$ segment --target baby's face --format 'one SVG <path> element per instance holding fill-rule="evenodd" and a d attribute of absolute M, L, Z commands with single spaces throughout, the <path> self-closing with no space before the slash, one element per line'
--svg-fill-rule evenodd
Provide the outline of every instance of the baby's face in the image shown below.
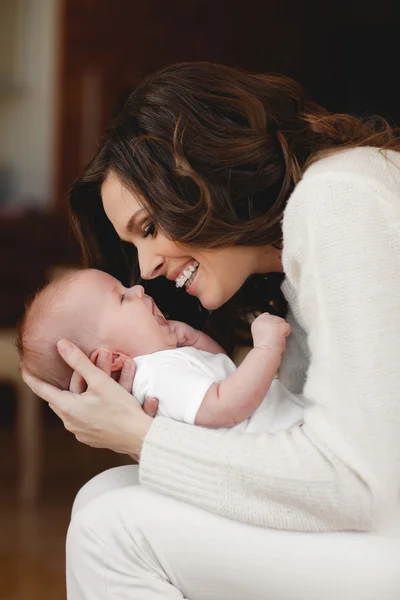
<path fill-rule="evenodd" d="M 118 280 L 103 272 L 95 270 L 85 270 L 79 283 L 79 296 L 86 299 L 82 303 L 83 312 L 88 313 L 80 315 L 89 322 L 95 321 L 97 338 L 104 344 L 115 350 L 133 357 L 171 348 L 176 348 L 176 335 L 171 333 L 167 322 L 151 297 L 146 295 L 142 286 L 138 285 L 126 289 Z"/>

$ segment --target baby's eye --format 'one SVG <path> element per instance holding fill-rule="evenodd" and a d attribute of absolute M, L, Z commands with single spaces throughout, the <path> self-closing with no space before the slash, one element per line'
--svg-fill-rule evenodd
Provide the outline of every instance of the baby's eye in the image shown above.
<path fill-rule="evenodd" d="M 121 294 L 120 297 L 120 303 L 122 304 L 125 298 L 125 294 Z"/>
<path fill-rule="evenodd" d="M 155 226 L 154 222 L 150 222 L 144 230 L 143 236 L 141 237 L 146 238 L 149 236 L 153 236 L 155 233 Z"/>

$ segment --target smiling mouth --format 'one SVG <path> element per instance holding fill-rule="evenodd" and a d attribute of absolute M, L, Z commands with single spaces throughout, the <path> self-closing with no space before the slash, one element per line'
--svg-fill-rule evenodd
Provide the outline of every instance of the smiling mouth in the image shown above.
<path fill-rule="evenodd" d="M 184 285 L 186 289 L 189 288 L 195 277 L 197 273 L 199 266 L 199 261 L 193 260 L 190 264 L 186 266 L 184 270 L 179 274 L 175 281 L 177 288 L 182 288 Z"/>

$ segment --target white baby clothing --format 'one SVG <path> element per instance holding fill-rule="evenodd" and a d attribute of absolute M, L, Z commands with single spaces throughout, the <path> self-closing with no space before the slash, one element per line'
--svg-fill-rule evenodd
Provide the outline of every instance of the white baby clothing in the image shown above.
<path fill-rule="evenodd" d="M 157 416 L 167 417 L 193 425 L 198 411 L 208 390 L 213 383 L 220 383 L 236 371 L 236 366 L 230 358 L 223 354 L 214 354 L 191 347 L 184 347 L 175 349 L 161 351 L 135 358 L 136 372 L 132 392 L 136 399 L 142 404 L 147 396 L 158 398 L 159 404 Z M 304 411 L 302 398 L 291 393 L 283 386 L 279 380 L 275 378 L 265 399 L 250 418 L 230 429 L 253 433 L 265 431 L 272 432 L 292 427 L 301 423 Z"/>

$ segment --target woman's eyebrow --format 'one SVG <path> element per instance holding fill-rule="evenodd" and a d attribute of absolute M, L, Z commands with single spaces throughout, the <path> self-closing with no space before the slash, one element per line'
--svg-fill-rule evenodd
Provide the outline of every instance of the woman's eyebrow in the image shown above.
<path fill-rule="evenodd" d="M 126 226 L 126 230 L 131 234 L 135 227 L 135 222 L 137 217 L 140 213 L 144 211 L 144 209 L 142 208 L 138 210 L 130 217 Z"/>

